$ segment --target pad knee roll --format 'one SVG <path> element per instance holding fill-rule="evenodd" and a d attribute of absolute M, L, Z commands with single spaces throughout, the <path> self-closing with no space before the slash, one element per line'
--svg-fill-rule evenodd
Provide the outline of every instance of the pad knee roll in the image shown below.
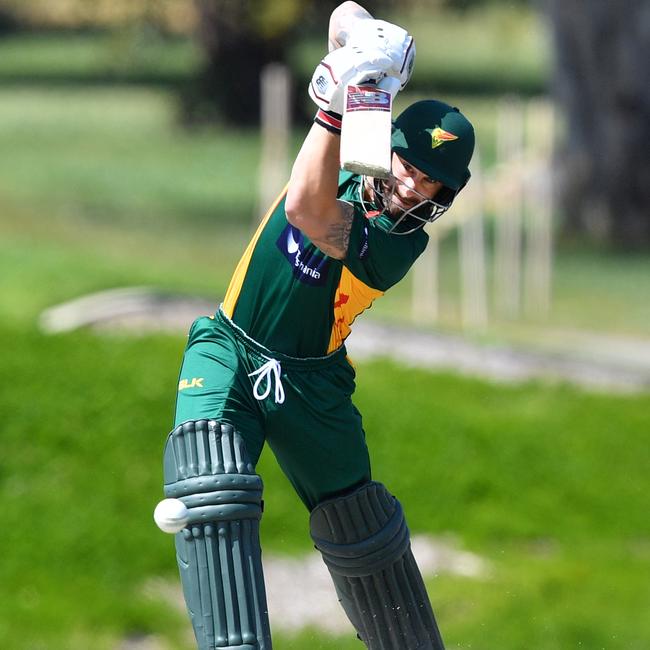
<path fill-rule="evenodd" d="M 331 574 L 341 603 L 363 642 L 372 650 L 443 650 L 444 648 L 422 578 L 411 551 L 409 532 L 399 503 L 381 483 L 370 482 L 349 495 L 324 502 L 313 510 L 310 519 L 311 535 Z"/>
<path fill-rule="evenodd" d="M 164 464 L 165 496 L 181 499 L 189 510 L 189 523 L 176 537 L 177 558 L 186 602 L 200 650 L 271 650 L 271 643 L 259 539 L 259 523 L 262 513 L 262 483 L 247 455 L 243 439 L 231 426 L 211 420 L 185 422 L 170 433 L 165 447 Z"/>

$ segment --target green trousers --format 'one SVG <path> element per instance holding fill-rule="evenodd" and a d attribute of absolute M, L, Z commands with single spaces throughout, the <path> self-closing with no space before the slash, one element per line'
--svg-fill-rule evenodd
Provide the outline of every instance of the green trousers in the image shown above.
<path fill-rule="evenodd" d="M 201 317 L 191 327 L 180 375 L 176 407 L 175 426 L 190 420 L 213 419 L 233 425 L 243 438 L 253 463 L 257 464 L 264 442 L 268 443 L 282 469 L 309 510 L 324 500 L 348 492 L 370 480 L 370 463 L 360 414 L 350 400 L 355 388 L 355 373 L 343 348 L 325 357 L 300 359 L 270 351 L 251 339 L 218 311 L 215 317 Z"/>

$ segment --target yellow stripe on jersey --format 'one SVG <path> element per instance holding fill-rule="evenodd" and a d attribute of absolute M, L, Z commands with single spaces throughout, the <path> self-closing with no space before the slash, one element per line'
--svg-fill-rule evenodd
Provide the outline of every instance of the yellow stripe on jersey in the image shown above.
<path fill-rule="evenodd" d="M 286 194 L 288 188 L 287 184 L 268 210 L 253 237 L 249 243 L 233 274 L 222 305 L 222 310 L 228 318 L 232 319 L 235 309 L 254 249 L 263 230 L 271 216 Z"/>
<path fill-rule="evenodd" d="M 335 294 L 334 311 L 334 321 L 327 353 L 332 352 L 340 347 L 350 332 L 352 323 L 357 316 L 371 305 L 374 300 L 383 295 L 383 291 L 373 289 L 354 276 L 347 268 L 343 266 L 341 277 Z"/>

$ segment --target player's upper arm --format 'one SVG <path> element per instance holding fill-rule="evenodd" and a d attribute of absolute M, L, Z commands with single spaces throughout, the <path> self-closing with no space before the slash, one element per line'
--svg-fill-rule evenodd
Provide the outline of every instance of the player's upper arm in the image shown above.
<path fill-rule="evenodd" d="M 292 225 L 298 228 L 322 251 L 331 257 L 338 259 L 344 259 L 347 254 L 353 218 L 353 210 L 352 206 L 344 202 L 336 200 L 335 204 L 327 211 L 295 210 L 293 205 L 286 206 L 287 219 Z"/>

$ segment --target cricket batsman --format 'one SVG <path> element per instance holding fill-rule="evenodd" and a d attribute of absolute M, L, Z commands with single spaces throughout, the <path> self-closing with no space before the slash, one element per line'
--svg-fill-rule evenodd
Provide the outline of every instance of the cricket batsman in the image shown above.
<path fill-rule="evenodd" d="M 345 34 L 345 44 L 326 55 L 315 70 L 308 92 L 317 105 L 316 117 L 295 160 L 288 185 L 269 209 L 235 269 L 224 300 L 213 316 L 198 318 L 191 327 L 181 369 L 174 426 L 164 449 L 164 496 L 182 501 L 188 513 L 174 539 L 186 603 L 200 650 L 268 650 L 272 648 L 259 541 L 263 485 L 255 467 L 266 442 L 310 514 L 310 534 L 329 571 L 340 602 L 363 644 L 372 650 L 442 650 L 443 644 L 419 569 L 413 557 L 403 507 L 379 478 L 373 480 L 361 415 L 354 405 L 355 372 L 346 354 L 345 340 L 356 317 L 404 277 L 428 243 L 423 226 L 441 217 L 470 178 L 468 167 L 475 146 L 472 124 L 455 108 L 436 100 L 417 101 L 392 122 L 392 175 L 382 180 L 340 171 L 340 132 L 345 84 L 372 81 L 397 93 L 409 80 L 415 51 L 412 37 L 399 26 L 375 19 L 354 2 L 345 2 L 334 11 L 364 19 L 364 28 Z"/>

